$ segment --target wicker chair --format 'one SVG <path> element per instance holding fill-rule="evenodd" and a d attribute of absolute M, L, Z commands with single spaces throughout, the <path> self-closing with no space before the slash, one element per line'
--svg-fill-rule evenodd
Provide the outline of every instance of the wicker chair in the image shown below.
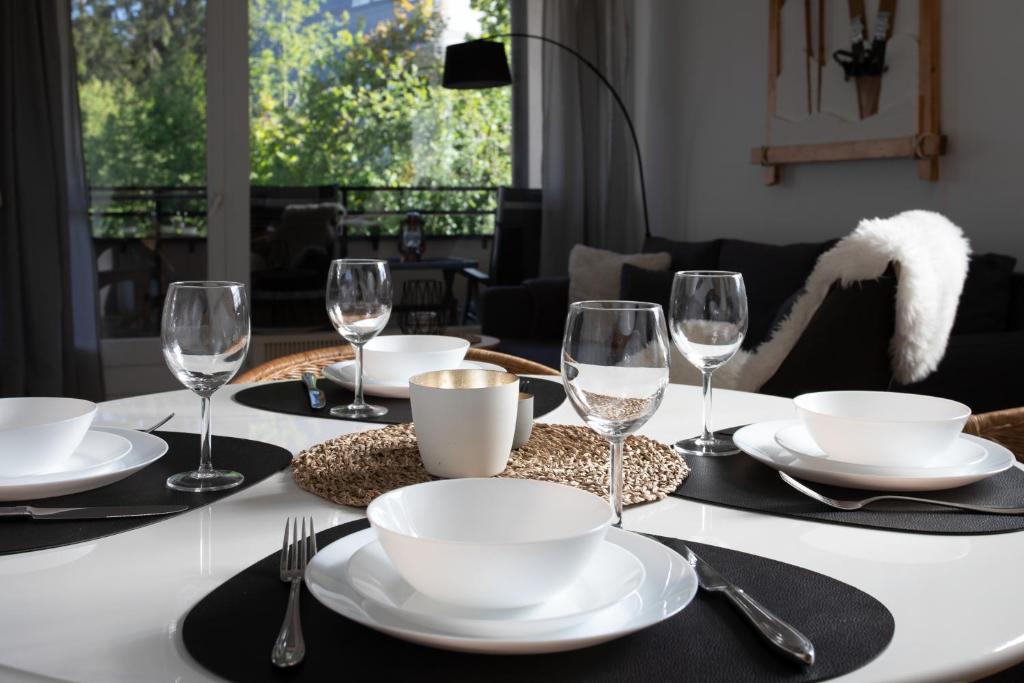
<path fill-rule="evenodd" d="M 1024 408 L 1015 408 L 974 415 L 970 416 L 964 432 L 991 440 L 1001 444 L 1013 452 L 1018 461 L 1024 462 Z"/>
<path fill-rule="evenodd" d="M 247 371 L 233 380 L 232 384 L 239 384 L 263 381 L 299 379 L 303 372 L 312 372 L 319 375 L 324 367 L 340 361 L 349 360 L 354 357 L 354 351 L 350 345 L 340 345 L 281 357 L 264 363 Z M 491 363 L 501 366 L 516 374 L 559 375 L 558 371 L 542 364 L 515 356 L 494 351 L 470 348 L 465 356 L 467 360 Z"/>

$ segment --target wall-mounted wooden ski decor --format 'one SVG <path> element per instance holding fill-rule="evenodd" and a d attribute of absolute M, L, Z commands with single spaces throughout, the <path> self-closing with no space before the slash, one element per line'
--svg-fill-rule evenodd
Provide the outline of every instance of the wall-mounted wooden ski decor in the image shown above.
<path fill-rule="evenodd" d="M 940 128 L 940 0 L 770 0 L 766 144 L 751 150 L 751 163 L 766 167 L 766 183 L 773 186 L 781 181 L 781 166 L 788 164 L 866 159 L 916 159 L 920 179 L 935 181 L 939 176 L 939 159 L 945 152 L 947 141 Z"/>

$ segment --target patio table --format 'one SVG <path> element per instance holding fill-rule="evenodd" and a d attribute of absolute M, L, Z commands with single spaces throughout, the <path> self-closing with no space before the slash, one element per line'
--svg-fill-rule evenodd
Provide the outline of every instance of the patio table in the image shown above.
<path fill-rule="evenodd" d="M 455 323 L 455 310 L 457 306 L 453 291 L 455 275 L 467 268 L 475 268 L 478 264 L 476 260 L 459 257 L 440 257 L 436 258 L 426 257 L 420 260 L 404 261 L 396 257 L 387 258 L 391 271 L 425 271 L 438 270 L 442 272 L 444 286 L 441 304 L 443 314 L 442 319 L 444 323 Z M 395 310 L 403 310 L 403 305 L 399 304 Z"/>
<path fill-rule="evenodd" d="M 289 515 L 312 515 L 319 530 L 360 518 L 363 510 L 336 506 L 298 488 L 286 469 L 253 486 L 199 509 L 121 534 L 64 547 L 0 557 L 0 608 L 0 679 L 7 681 L 219 681 L 192 659 L 182 645 L 179 626 L 192 605 L 236 573 L 280 547 L 282 521 Z M 941 536 L 872 530 L 752 513 L 670 497 L 625 511 L 625 528 L 732 548 L 804 567 L 849 583 L 880 600 L 894 615 L 897 630 L 889 647 L 876 660 L 836 681 L 952 681 L 978 678 L 1024 660 L 1024 587 L 1020 579 L 1020 558 L 1024 558 L 1024 533 L 1008 533 L 979 536 Z M 244 386 L 226 386 L 214 396 L 213 433 L 270 442 L 296 453 L 313 444 L 370 426 L 357 423 L 262 412 L 233 402 L 230 395 Z M 198 432 L 198 400 L 185 390 L 107 402 L 101 406 L 101 416 L 141 424 L 174 410 L 176 416 L 164 429 Z M 668 443 L 700 429 L 700 395 L 697 387 L 670 385 L 661 409 L 640 433 Z M 720 427 L 794 416 L 789 399 L 721 390 L 715 392 L 715 421 Z M 568 401 L 541 421 L 581 424 Z"/>

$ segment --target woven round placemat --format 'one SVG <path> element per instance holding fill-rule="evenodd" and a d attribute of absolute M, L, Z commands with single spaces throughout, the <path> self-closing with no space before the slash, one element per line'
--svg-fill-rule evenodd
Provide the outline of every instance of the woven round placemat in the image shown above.
<path fill-rule="evenodd" d="M 300 453 L 293 461 L 294 479 L 301 488 L 338 504 L 365 508 L 378 495 L 400 487 L 434 479 L 422 466 L 412 425 L 407 423 L 346 435 L 314 446 Z M 609 455 L 608 442 L 586 427 L 537 423 L 529 441 L 521 448 L 512 451 L 509 462 L 501 477 L 543 480 L 571 485 L 607 498 Z M 677 488 L 690 471 L 685 461 L 668 446 L 642 436 L 630 436 L 625 440 L 624 459 L 624 504 L 629 505 L 659 500 Z"/>

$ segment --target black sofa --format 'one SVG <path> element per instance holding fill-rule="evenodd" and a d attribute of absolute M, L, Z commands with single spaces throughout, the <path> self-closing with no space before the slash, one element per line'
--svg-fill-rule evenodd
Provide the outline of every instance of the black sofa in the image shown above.
<path fill-rule="evenodd" d="M 1020 355 L 1024 348 L 1024 273 L 1014 273 L 1015 258 L 996 254 L 973 255 L 946 354 L 937 371 L 923 381 L 906 387 L 889 385 L 893 389 L 947 397 L 964 402 L 977 413 L 1024 405 L 1024 363 Z M 624 265 L 621 279 L 620 298 L 654 301 L 667 306 L 672 272 L 679 270 L 716 269 L 742 272 L 748 289 L 749 325 L 744 347 L 751 350 L 767 339 L 803 285 L 819 256 L 836 242 L 773 245 L 729 239 L 700 242 L 680 242 L 650 237 L 644 245 L 643 252 L 668 252 L 673 256 L 670 271 L 658 272 Z M 558 367 L 562 332 L 568 305 L 568 277 L 530 279 L 519 285 L 488 288 L 481 297 L 481 321 L 483 333 L 501 338 L 500 350 Z M 816 386 L 814 377 L 781 385 L 769 383 L 763 391 L 790 395 L 802 386 Z M 829 313 L 837 324 L 860 324 Z M 831 343 L 844 338 L 846 333 L 836 332 Z M 828 335 L 818 335 L 815 339 L 828 339 Z"/>

